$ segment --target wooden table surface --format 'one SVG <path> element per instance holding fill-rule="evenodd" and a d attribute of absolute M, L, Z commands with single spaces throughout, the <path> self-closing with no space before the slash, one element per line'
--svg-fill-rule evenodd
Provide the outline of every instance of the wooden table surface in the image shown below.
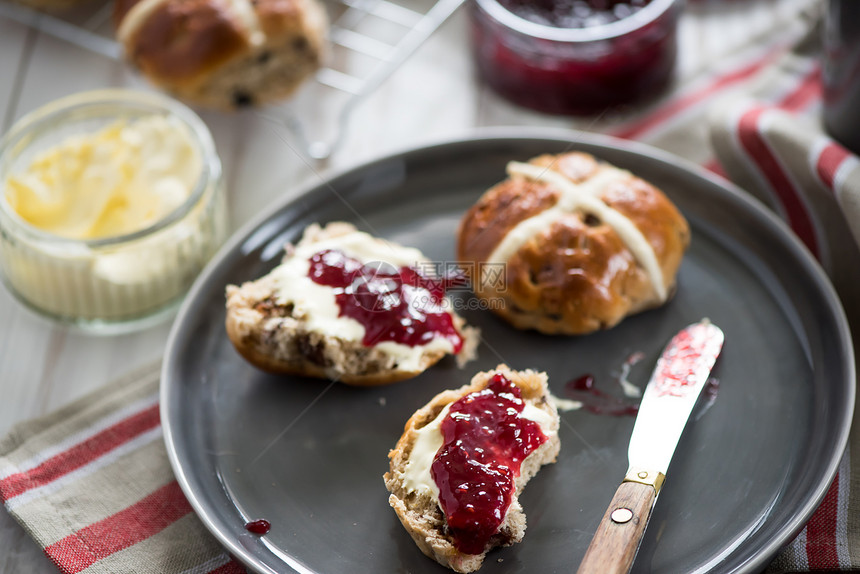
<path fill-rule="evenodd" d="M 549 117 L 519 109 L 499 99 L 476 79 L 469 55 L 466 10 L 460 9 L 392 75 L 351 113 L 343 143 L 326 162 L 314 162 L 300 156 L 287 142 L 282 131 L 253 110 L 228 115 L 200 111 L 213 133 L 225 169 L 232 229 L 238 227 L 274 200 L 297 194 L 301 187 L 340 170 L 397 150 L 463 136 L 482 126 L 547 126 L 598 129 L 592 120 Z M 50 323 L 23 308 L 4 288 L 0 290 L 0 434 L 5 434 L 14 423 L 47 413 L 109 382 L 133 368 L 159 360 L 165 347 L 170 321 L 137 333 L 110 337 L 94 337 Z M 54 99 L 79 91 L 107 87 L 151 88 L 123 63 L 88 51 L 37 29 L 0 16 L 0 132 L 5 133 L 18 117 Z M 722 59 L 742 52 L 745 46 L 778 42 L 779 32 L 797 21 L 800 13 L 818 5 L 818 0 L 689 0 L 681 20 L 677 90 L 693 81 Z M 58 571 L 19 525 L 5 512 L 0 512 L 0 573 L 48 573 Z"/>

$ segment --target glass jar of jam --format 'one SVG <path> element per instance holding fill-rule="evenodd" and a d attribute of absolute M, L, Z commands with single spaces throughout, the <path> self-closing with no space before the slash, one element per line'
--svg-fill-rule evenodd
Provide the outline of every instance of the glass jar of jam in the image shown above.
<path fill-rule="evenodd" d="M 473 50 L 479 76 L 498 93 L 514 103 L 546 113 L 570 115 L 588 115 L 644 101 L 661 93 L 672 81 L 677 51 L 677 23 L 681 5 L 674 0 L 473 0 L 470 5 Z"/>
<path fill-rule="evenodd" d="M 860 3 L 856 0 L 830 0 L 828 4 L 825 19 L 822 74 L 824 95 L 823 115 L 826 129 L 837 140 L 855 153 L 860 154 Z"/>

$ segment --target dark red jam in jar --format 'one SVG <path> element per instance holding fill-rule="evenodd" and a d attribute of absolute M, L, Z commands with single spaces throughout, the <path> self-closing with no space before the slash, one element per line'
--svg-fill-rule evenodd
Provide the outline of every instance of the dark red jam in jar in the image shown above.
<path fill-rule="evenodd" d="M 432 463 L 431 474 L 440 491 L 440 505 L 446 516 L 448 527 L 457 549 L 468 554 L 480 554 L 500 527 L 512 499 L 515 477 L 519 476 L 522 461 L 547 440 L 537 423 L 520 416 L 525 406 L 520 389 L 502 374 L 496 373 L 485 389 L 465 395 L 451 405 L 448 416 L 441 423 L 443 442 Z"/>
<path fill-rule="evenodd" d="M 313 282 L 334 288 L 340 315 L 356 319 L 365 329 L 363 345 L 372 346 L 385 341 L 391 341 L 413 347 L 426 344 L 438 337 L 446 338 L 452 345 L 454 353 L 459 353 L 464 341 L 453 323 L 452 315 L 445 308 L 445 280 L 426 277 L 418 269 L 411 267 L 396 268 L 384 263 L 365 264 L 337 250 L 322 250 L 311 257 L 308 275 Z"/>
<path fill-rule="evenodd" d="M 495 91 L 516 104 L 553 114 L 585 115 L 640 102 L 657 95 L 667 87 L 673 76 L 677 51 L 676 30 L 680 7 L 675 0 L 471 0 L 471 11 L 473 50 L 479 74 Z"/>

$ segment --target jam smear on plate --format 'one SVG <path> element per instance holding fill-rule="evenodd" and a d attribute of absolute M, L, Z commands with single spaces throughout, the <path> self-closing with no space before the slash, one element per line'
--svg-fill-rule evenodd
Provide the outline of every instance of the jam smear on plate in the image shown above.
<path fill-rule="evenodd" d="M 594 377 L 590 374 L 585 374 L 570 381 L 565 385 L 566 397 L 581 402 L 586 410 L 599 415 L 622 416 L 636 416 L 638 412 L 638 405 L 629 403 L 619 398 L 601 391 L 594 387 Z"/>
<path fill-rule="evenodd" d="M 448 415 L 442 422 L 443 445 L 436 454 L 431 467 L 431 475 L 440 491 L 440 503 L 456 548 L 466 554 L 480 554 L 500 526 L 511 502 L 515 477 L 519 476 L 522 462 L 527 456 L 547 440 L 537 423 L 520 416 L 525 406 L 520 389 L 505 376 L 497 372 L 486 388 L 469 394 L 452 403 Z"/>
<path fill-rule="evenodd" d="M 456 279 L 435 279 L 427 277 L 414 267 L 395 267 L 384 263 L 364 264 L 338 250 L 323 250 L 311 256 L 308 276 L 316 283 L 333 287 L 341 315 L 357 320 L 365 329 L 363 345 L 372 346 L 384 341 L 391 341 L 413 347 L 426 344 L 438 337 L 443 337 L 451 343 L 455 354 L 462 350 L 463 340 L 453 323 L 452 315 L 445 309 L 445 291 L 448 284 Z"/>

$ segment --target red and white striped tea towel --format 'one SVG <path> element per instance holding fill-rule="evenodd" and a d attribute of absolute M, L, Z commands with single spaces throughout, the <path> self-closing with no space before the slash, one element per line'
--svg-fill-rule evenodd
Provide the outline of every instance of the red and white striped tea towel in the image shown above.
<path fill-rule="evenodd" d="M 731 178 L 756 195 L 781 216 L 827 269 L 833 268 L 833 254 L 829 252 L 835 247 L 829 240 L 826 230 L 831 224 L 844 222 L 855 239 L 860 245 L 860 159 L 822 132 L 818 119 L 796 115 L 766 103 L 744 99 L 724 102 L 714 108 L 712 115 L 712 141 L 725 171 Z M 834 218 L 835 214 L 821 211 L 827 203 L 839 208 L 843 216 Z"/>
<path fill-rule="evenodd" d="M 222 574 L 245 573 L 245 569 L 225 552 L 196 517 L 174 477 L 164 447 L 158 409 L 158 365 L 152 365 L 47 416 L 18 425 L 0 443 L 0 497 L 8 511 L 43 548 L 62 573 L 111 574 L 130 572 L 138 574 Z"/>

